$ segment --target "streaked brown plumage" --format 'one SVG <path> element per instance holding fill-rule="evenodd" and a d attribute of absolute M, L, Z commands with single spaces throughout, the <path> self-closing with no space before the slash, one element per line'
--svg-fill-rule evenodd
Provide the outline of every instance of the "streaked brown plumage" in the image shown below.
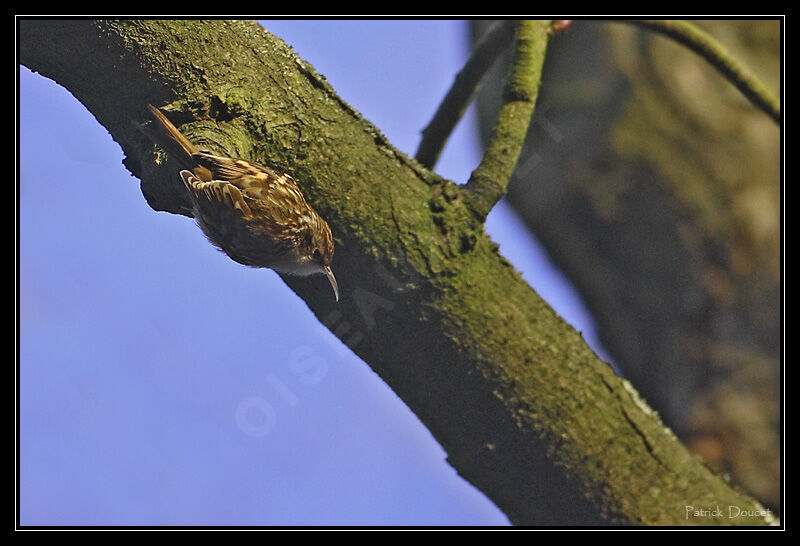
<path fill-rule="evenodd" d="M 202 230 L 210 241 L 234 260 L 248 266 L 270 268 L 281 273 L 304 276 L 322 272 L 328 277 L 338 302 L 338 286 L 330 267 L 334 251 L 334 242 L 328 224 L 306 201 L 296 182 L 289 175 L 249 161 L 213 155 L 199 150 L 173 125 L 159 109 L 148 104 L 149 109 L 157 121 L 159 129 L 154 136 L 167 152 L 182 155 L 176 159 L 192 170 L 181 170 L 180 175 L 192 201 L 193 214 Z"/>

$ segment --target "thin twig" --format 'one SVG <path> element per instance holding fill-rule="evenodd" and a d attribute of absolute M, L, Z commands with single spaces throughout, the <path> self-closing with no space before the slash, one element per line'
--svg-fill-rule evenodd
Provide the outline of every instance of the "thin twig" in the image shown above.
<path fill-rule="evenodd" d="M 476 216 L 483 221 L 496 203 L 502 198 L 515 167 L 527 133 L 536 102 L 550 29 L 550 20 L 538 21 L 521 21 L 519 26 L 510 76 L 504 90 L 503 103 L 498 114 L 486 151 L 480 163 L 463 189 L 465 199 Z"/>
<path fill-rule="evenodd" d="M 699 55 L 715 68 L 757 107 L 769 115 L 776 123 L 781 124 L 781 103 L 774 93 L 713 37 L 695 25 L 683 20 L 614 20 L 614 22 L 629 24 L 662 34 L 687 47 Z"/>
<path fill-rule="evenodd" d="M 480 37 L 470 58 L 456 77 L 452 86 L 444 98 L 432 119 L 422 132 L 423 136 L 416 153 L 416 159 L 427 168 L 432 169 L 436 162 L 447 140 L 480 86 L 482 80 L 501 53 L 513 41 L 515 21 L 497 21 Z"/>

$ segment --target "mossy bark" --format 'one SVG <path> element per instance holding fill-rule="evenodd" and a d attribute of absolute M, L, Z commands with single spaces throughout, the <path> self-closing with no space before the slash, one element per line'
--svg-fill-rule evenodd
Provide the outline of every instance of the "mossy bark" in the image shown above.
<path fill-rule="evenodd" d="M 578 333 L 557 316 L 520 277 L 464 203 L 458 189 L 393 148 L 376 128 L 340 99 L 322 77 L 287 46 L 252 22 L 210 21 L 64 21 L 27 20 L 20 23 L 21 63 L 67 87 L 107 128 L 126 153 L 125 165 L 142 181 L 142 191 L 152 208 L 182 214 L 187 207 L 176 173 L 133 124 L 147 121 L 146 102 L 164 107 L 192 140 L 209 150 L 251 158 L 294 173 L 311 204 L 330 222 L 336 241 L 335 271 L 343 292 L 339 305 L 333 303 L 328 286 L 305 279 L 285 279 L 325 325 L 376 371 L 412 409 L 442 445 L 455 469 L 496 503 L 515 524 L 774 524 L 770 516 L 687 519 L 686 505 L 704 509 L 732 505 L 754 513 L 762 507 L 733 488 L 688 453 L 630 386 L 594 355 Z"/>

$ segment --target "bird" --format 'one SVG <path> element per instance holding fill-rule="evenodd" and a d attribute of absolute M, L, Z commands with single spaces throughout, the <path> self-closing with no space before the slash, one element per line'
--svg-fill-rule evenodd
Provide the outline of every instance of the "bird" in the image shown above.
<path fill-rule="evenodd" d="M 161 110 L 151 104 L 146 105 L 157 123 L 156 130 L 147 131 L 153 139 L 183 166 L 189 168 L 179 170 L 179 175 L 188 193 L 192 207 L 191 211 L 199 226 L 210 242 L 238 263 L 257 268 L 270 268 L 281 274 L 306 276 L 320 273 L 326 275 L 334 291 L 335 301 L 339 301 L 339 288 L 331 267 L 334 251 L 334 242 L 330 226 L 307 202 L 295 179 L 290 175 L 247 160 L 217 155 L 202 151 L 180 132 Z"/>

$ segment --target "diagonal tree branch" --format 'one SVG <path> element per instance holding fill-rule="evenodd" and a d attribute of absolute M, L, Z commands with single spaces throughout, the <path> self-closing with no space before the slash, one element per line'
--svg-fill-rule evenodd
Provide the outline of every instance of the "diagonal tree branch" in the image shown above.
<path fill-rule="evenodd" d="M 311 204 L 330 222 L 337 242 L 336 269 L 344 297 L 339 305 L 333 304 L 327 286 L 312 279 L 284 279 L 324 324 L 377 372 L 422 420 L 444 448 L 453 467 L 497 504 L 515 524 L 686 524 L 686 506 L 736 505 L 748 515 L 733 521 L 723 517 L 702 519 L 704 524 L 770 524 L 776 521 L 749 497 L 737 491 L 691 456 L 629 385 L 593 354 L 578 334 L 548 307 L 499 253 L 455 185 L 434 175 L 390 146 L 380 132 L 343 101 L 317 73 L 281 41 L 251 22 L 26 20 L 19 25 L 21 63 L 63 85 L 94 114 L 125 150 L 127 167 L 142 180 L 142 192 L 153 209 L 184 213 L 186 202 L 173 166 L 159 159 L 134 124 L 147 119 L 147 102 L 166 108 L 182 131 L 202 148 L 270 164 L 293 173 Z M 531 109 L 536 76 L 512 79 L 510 98 L 514 108 Z M 548 29 L 546 24 L 532 23 L 521 33 L 529 46 L 543 49 Z M 509 165 L 502 161 L 498 172 L 491 170 L 491 180 L 501 179 Z"/>
<path fill-rule="evenodd" d="M 487 148 L 480 164 L 472 174 L 464 189 L 464 196 L 475 215 L 482 221 L 505 193 L 507 185 L 512 175 L 529 127 L 536 101 L 549 34 L 550 21 L 522 21 L 519 25 L 510 76 L 504 91 L 503 103 L 498 114 Z"/>
<path fill-rule="evenodd" d="M 717 70 L 739 90 L 753 105 L 762 110 L 777 123 L 781 124 L 781 102 L 765 84 L 711 35 L 689 22 L 680 20 L 648 20 L 622 19 L 615 22 L 629 24 L 661 34 L 685 46 L 695 52 Z"/>
<path fill-rule="evenodd" d="M 479 88 L 484 76 L 502 52 L 513 40 L 516 21 L 497 21 L 488 29 L 475 46 L 471 56 L 463 68 L 457 75 L 453 84 L 426 128 L 422 132 L 423 136 L 418 148 L 415 158 L 427 168 L 433 168 L 447 140 Z"/>

